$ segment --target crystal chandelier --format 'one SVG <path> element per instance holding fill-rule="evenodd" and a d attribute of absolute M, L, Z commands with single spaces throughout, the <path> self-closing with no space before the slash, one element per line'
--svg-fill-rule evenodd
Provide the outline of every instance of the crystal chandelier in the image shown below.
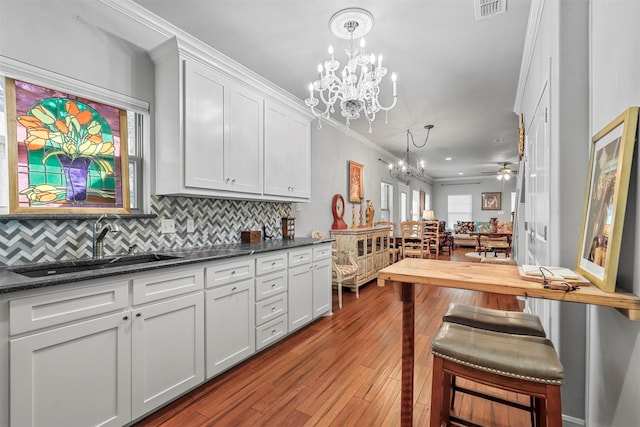
<path fill-rule="evenodd" d="M 424 160 L 415 159 L 415 163 L 412 159 L 411 153 L 409 149 L 410 140 L 415 148 L 423 148 L 426 144 L 431 130 L 434 126 L 430 124 L 423 127 L 428 130 L 427 135 L 423 143 L 419 145 L 416 144 L 412 133 L 407 129 L 407 139 L 406 150 L 404 158 L 395 164 L 391 163 L 388 164 L 389 172 L 390 176 L 397 179 L 402 182 L 408 182 L 410 177 L 421 178 L 425 178 Z"/>
<path fill-rule="evenodd" d="M 381 110 L 387 112 L 395 106 L 397 101 L 396 74 L 391 74 L 393 103 L 387 107 L 381 105 L 378 99 L 380 91 L 379 85 L 387 73 L 387 69 L 382 66 L 382 55 L 377 56 L 365 52 L 365 40 L 361 37 L 369 32 L 373 24 L 373 17 L 368 11 L 358 8 L 349 8 L 340 11 L 333 15 L 329 22 L 330 29 L 338 37 L 350 40 L 349 48 L 345 49 L 348 60 L 339 77 L 336 73 L 340 66 L 340 62 L 335 59 L 333 47 L 329 46 L 329 59 L 318 65 L 319 78 L 309 85 L 309 96 L 304 102 L 319 120 L 319 127 L 321 127 L 321 118 L 329 119 L 331 113 L 335 113 L 335 104 L 338 103 L 348 129 L 352 120 L 357 119 L 363 114 L 369 122 L 369 133 L 373 132 L 372 125 L 377 113 Z M 360 48 L 354 48 L 354 38 L 360 38 Z M 319 111 L 315 108 L 321 100 L 323 104 Z M 317 97 L 313 95 L 317 91 Z"/>

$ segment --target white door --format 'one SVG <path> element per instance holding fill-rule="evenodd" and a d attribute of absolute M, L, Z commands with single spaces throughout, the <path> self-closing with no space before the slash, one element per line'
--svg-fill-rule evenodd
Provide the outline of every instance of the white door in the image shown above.
<path fill-rule="evenodd" d="M 526 182 L 525 187 L 525 263 L 536 265 L 550 265 L 550 254 L 548 238 L 550 215 L 549 209 L 550 203 L 550 186 L 549 182 L 550 162 L 549 156 L 550 146 L 550 133 L 549 86 L 548 80 L 543 89 L 536 108 L 526 132 L 525 141 L 526 152 L 525 159 Z M 545 329 L 550 335 L 554 334 L 551 312 L 551 305 L 549 300 L 535 299 L 527 299 L 527 310 L 539 316 Z"/>
<path fill-rule="evenodd" d="M 10 341 L 10 417 L 12 426 L 123 426 L 131 420 L 131 364 L 130 360 L 131 340 L 130 328 L 131 322 L 130 313 L 119 313 L 15 339 Z"/>
<path fill-rule="evenodd" d="M 528 128 L 525 141 L 526 147 L 525 169 L 527 173 L 525 189 L 526 193 L 526 203 L 525 216 L 527 237 L 526 242 L 526 263 L 533 264 L 548 265 L 550 261 L 550 252 L 548 246 L 548 227 L 550 218 L 549 209 L 550 199 L 549 176 L 549 145 L 550 141 L 549 116 L 549 87 L 546 83 Z"/>
<path fill-rule="evenodd" d="M 204 297 L 202 293 L 167 300 L 163 302 L 132 311 L 132 419 L 137 418 L 194 387 L 204 380 Z"/>

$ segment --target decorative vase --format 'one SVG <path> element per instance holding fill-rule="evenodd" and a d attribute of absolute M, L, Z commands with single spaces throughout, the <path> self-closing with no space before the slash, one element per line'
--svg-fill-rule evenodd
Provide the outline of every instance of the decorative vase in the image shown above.
<path fill-rule="evenodd" d="M 72 158 L 65 154 L 58 154 L 57 156 L 59 160 L 66 179 L 66 200 L 73 202 L 83 202 L 87 200 L 87 190 L 88 172 L 91 160 L 85 157 Z"/>

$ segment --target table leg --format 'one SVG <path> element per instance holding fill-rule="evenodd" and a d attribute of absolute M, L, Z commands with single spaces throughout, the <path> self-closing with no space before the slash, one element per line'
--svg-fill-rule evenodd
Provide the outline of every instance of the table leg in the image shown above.
<path fill-rule="evenodd" d="M 414 372 L 414 352 L 415 342 L 414 329 L 415 295 L 415 285 L 411 283 L 401 283 L 401 299 L 403 308 L 402 329 L 402 366 L 401 389 L 401 427 L 412 427 L 413 423 L 413 394 Z"/>

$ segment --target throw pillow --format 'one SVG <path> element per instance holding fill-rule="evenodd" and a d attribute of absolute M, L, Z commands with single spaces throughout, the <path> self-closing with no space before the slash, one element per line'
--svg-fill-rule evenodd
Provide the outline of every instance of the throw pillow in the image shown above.
<path fill-rule="evenodd" d="M 512 233 L 513 231 L 513 222 L 511 221 L 499 221 L 497 227 L 497 231 L 500 233 Z"/>
<path fill-rule="evenodd" d="M 475 231 L 475 222 L 473 221 L 459 221 L 457 222 L 456 233 L 459 234 L 467 234 Z"/>
<path fill-rule="evenodd" d="M 483 222 L 480 221 L 476 222 L 476 232 L 488 233 L 490 230 L 490 223 L 488 222 Z"/>

